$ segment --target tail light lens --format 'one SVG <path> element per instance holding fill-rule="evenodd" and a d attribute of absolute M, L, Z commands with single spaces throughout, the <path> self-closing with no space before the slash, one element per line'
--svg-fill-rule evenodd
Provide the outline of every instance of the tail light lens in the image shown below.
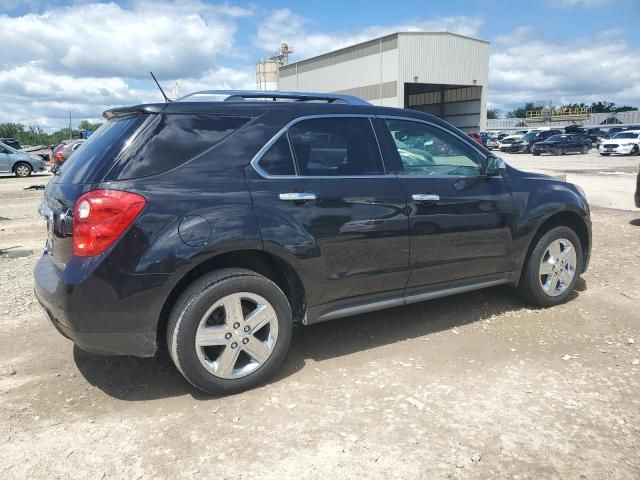
<path fill-rule="evenodd" d="M 132 223 L 146 205 L 146 199 L 140 195 L 134 193 L 114 190 L 93 190 L 79 197 L 75 204 L 73 222 L 73 252 L 74 256 L 87 257 L 96 256 L 110 247 Z"/>
<path fill-rule="evenodd" d="M 61 165 L 63 162 L 64 164 L 65 159 L 61 152 L 59 151 L 55 153 L 53 157 L 55 161 L 56 162 Z"/>

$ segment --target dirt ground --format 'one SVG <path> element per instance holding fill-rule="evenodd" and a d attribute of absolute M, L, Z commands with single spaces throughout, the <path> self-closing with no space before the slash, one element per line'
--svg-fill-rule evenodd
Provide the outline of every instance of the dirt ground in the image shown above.
<path fill-rule="evenodd" d="M 166 355 L 151 359 L 97 357 L 80 351 L 53 329 L 32 295 L 32 270 L 44 242 L 45 227 L 35 211 L 43 193 L 21 189 L 48 181 L 45 175 L 28 179 L 0 178 L 0 281 L 0 479 L 80 478 L 85 479 L 118 478 L 136 479 L 167 478 L 278 479 L 288 478 L 437 479 L 639 479 L 640 467 L 640 210 L 593 208 L 594 244 L 591 268 L 568 303 L 548 310 L 531 309 L 519 301 L 508 288 L 496 288 L 297 329 L 289 355 L 279 373 L 268 385 L 233 397 L 215 398 L 199 394 L 181 378 Z M 579 165 L 575 167 L 596 186 L 616 175 L 600 175 L 601 166 Z M 554 172 L 552 156 L 539 161 L 528 155 L 511 161 Z M 602 202 L 618 202 L 606 196 Z"/>

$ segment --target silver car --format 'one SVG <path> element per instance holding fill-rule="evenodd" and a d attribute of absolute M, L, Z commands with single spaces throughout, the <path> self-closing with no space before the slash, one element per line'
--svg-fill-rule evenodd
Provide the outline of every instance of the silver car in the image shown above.
<path fill-rule="evenodd" d="M 39 172 L 45 170 L 45 163 L 38 155 L 30 155 L 15 149 L 3 143 L 0 143 L 0 174 L 9 173 L 15 174 L 18 177 L 28 177 L 34 172 Z"/>

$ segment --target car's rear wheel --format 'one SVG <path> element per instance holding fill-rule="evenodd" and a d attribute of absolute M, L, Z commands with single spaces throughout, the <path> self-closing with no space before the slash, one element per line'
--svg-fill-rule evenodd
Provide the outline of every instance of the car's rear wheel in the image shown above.
<path fill-rule="evenodd" d="M 551 229 L 534 240 L 535 244 L 527 261 L 518 288 L 519 292 L 526 300 L 535 305 L 547 307 L 562 303 L 574 288 L 582 270 L 582 248 L 579 238 L 571 228 L 564 226 L 560 226 Z"/>
<path fill-rule="evenodd" d="M 263 382 L 274 373 L 284 358 L 290 343 L 293 325 L 290 306 L 286 297 L 277 285 L 265 277 L 249 270 L 239 269 L 225 269 L 207 275 L 199 279 L 184 292 L 174 307 L 168 323 L 167 337 L 170 354 L 177 368 L 194 387 L 213 394 L 227 394 L 249 389 Z"/>
<path fill-rule="evenodd" d="M 24 178 L 30 176 L 32 172 L 32 168 L 29 164 L 25 163 L 19 163 L 15 165 L 14 170 L 14 174 L 18 177 Z"/>

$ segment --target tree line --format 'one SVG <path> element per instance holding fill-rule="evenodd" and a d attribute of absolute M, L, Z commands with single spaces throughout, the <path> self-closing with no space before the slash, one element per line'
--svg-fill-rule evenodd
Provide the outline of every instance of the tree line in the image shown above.
<path fill-rule="evenodd" d="M 58 145 L 62 140 L 80 138 L 82 130 L 95 131 L 102 123 L 93 123 L 87 120 L 83 120 L 78 125 L 77 129 L 64 128 L 49 134 L 37 126 L 28 126 L 18 123 L 0 123 L 0 138 L 15 138 L 22 145 Z"/>
<path fill-rule="evenodd" d="M 637 107 L 627 106 L 629 105 L 620 106 L 616 106 L 614 102 L 601 101 L 591 103 L 591 105 L 583 103 L 576 103 L 564 104 L 558 107 L 551 107 L 554 108 L 589 108 L 592 113 L 616 113 L 637 110 Z M 498 109 L 487 109 L 487 119 L 510 118 L 526 118 L 526 111 L 541 111 L 543 107 L 540 105 L 533 102 L 528 102 L 523 105 L 510 111 L 504 112 Z"/>

